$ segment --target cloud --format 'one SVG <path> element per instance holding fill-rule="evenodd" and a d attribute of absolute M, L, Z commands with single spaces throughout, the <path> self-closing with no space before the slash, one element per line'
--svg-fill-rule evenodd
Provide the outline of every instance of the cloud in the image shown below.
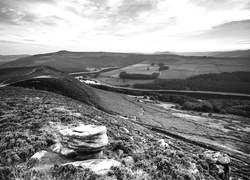
<path fill-rule="evenodd" d="M 211 11 L 220 10 L 224 10 L 235 9 L 239 8 L 244 7 L 249 3 L 249 0 L 190 0 L 190 2 L 196 4 L 194 5 L 200 6 L 206 8 L 206 9 Z"/>
<path fill-rule="evenodd" d="M 131 18 L 133 19 L 139 16 L 140 14 L 140 13 L 149 11 L 155 8 L 156 6 L 156 1 L 149 1 L 151 0 L 144 1 L 140 1 L 137 0 L 133 1 L 123 1 L 122 5 L 118 8 L 118 10 L 117 15 L 122 18 L 124 17 L 127 18 Z"/>
<path fill-rule="evenodd" d="M 36 19 L 36 15 L 33 14 L 17 6 L 11 6 L 7 4 L 3 3 L 0 2 L 0 7 L 1 5 L 0 12 L 0 23 L 3 24 L 8 24 L 17 25 L 22 22 L 32 22 Z"/>

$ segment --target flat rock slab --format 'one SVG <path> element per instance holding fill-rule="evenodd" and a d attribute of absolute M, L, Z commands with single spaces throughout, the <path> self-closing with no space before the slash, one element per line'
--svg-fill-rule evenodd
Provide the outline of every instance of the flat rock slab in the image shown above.
<path fill-rule="evenodd" d="M 104 175 L 108 173 L 110 171 L 111 167 L 116 167 L 121 166 L 121 163 L 115 160 L 111 159 L 90 159 L 92 160 L 80 161 L 72 162 L 64 164 L 62 164 L 62 166 L 69 165 L 73 165 L 75 167 L 79 167 L 85 169 L 89 169 L 95 173 L 95 174 L 100 175 Z"/>
<path fill-rule="evenodd" d="M 74 128 L 66 129 L 60 131 L 61 135 L 71 137 L 79 138 L 81 139 L 85 137 L 87 138 L 93 136 L 100 134 L 103 134 L 107 132 L 105 131 L 107 131 L 105 126 L 88 125 L 81 125 L 79 126 Z"/>

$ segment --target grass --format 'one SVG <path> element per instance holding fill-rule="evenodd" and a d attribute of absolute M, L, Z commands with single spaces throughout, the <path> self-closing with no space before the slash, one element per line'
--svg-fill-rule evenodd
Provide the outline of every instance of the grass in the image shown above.
<path fill-rule="evenodd" d="M 169 70 L 165 70 L 161 71 L 159 78 L 164 80 L 167 79 L 185 79 L 196 75 L 212 73 L 230 72 L 241 71 L 250 71 L 250 65 L 248 60 L 240 58 L 216 58 L 194 57 L 172 56 L 168 55 L 162 56 L 156 58 L 155 56 L 151 56 L 144 61 L 146 62 L 131 65 L 122 68 L 118 70 L 111 71 L 103 73 L 101 73 L 98 79 L 102 81 L 105 79 L 105 83 L 112 85 L 124 85 L 124 82 L 120 80 L 119 76 L 120 72 L 125 71 L 128 73 L 151 74 L 159 71 L 158 63 L 161 62 L 168 66 L 169 66 Z M 136 83 L 149 83 L 141 79 L 140 82 L 136 82 L 130 81 L 126 84 L 133 85 Z M 157 65 L 151 66 L 151 62 L 155 63 Z M 149 68 L 149 70 L 146 69 Z"/>
<path fill-rule="evenodd" d="M 194 175 L 189 171 L 191 167 L 190 163 L 199 164 L 197 154 L 202 154 L 202 149 L 189 144 L 181 143 L 177 140 L 170 140 L 163 136 L 155 134 L 131 122 L 123 120 L 115 116 L 109 115 L 101 111 L 94 109 L 90 106 L 63 96 L 48 92 L 35 90 L 30 90 L 21 88 L 8 87 L 0 89 L 0 100 L 1 104 L 0 125 L 1 129 L 0 138 L 1 147 L 0 151 L 1 157 L 0 167 L 4 167 L 6 171 L 5 178 L 2 173 L 2 179 L 9 177 L 13 177 L 21 179 L 34 179 L 35 177 L 39 179 L 80 179 L 84 177 L 87 179 L 108 179 L 112 180 L 119 179 L 127 180 L 132 179 L 136 180 L 141 179 L 185 179 L 193 177 L 202 179 L 218 179 L 217 177 L 213 177 L 208 170 L 201 167 L 199 173 Z M 70 167 L 64 168 L 64 170 L 60 169 L 60 165 L 51 169 L 50 173 L 34 172 L 24 167 L 29 158 L 36 152 L 41 149 L 47 149 L 54 141 L 55 135 L 50 123 L 60 125 L 65 125 L 80 123 L 101 125 L 105 125 L 108 130 L 109 144 L 104 152 L 104 156 L 123 162 L 121 159 L 132 155 L 134 162 L 131 167 L 125 165 L 120 168 L 115 168 L 105 177 L 100 177 L 92 176 L 90 171 L 84 171 Z M 172 141 L 173 146 L 166 150 L 162 149 L 157 142 L 159 138 L 165 138 L 166 141 Z M 123 153 L 120 157 L 114 152 L 118 149 L 122 149 Z M 63 107 L 68 111 L 54 111 L 54 109 L 59 107 Z M 70 112 L 81 113 L 81 117 L 77 116 L 72 116 Z M 130 133 L 128 135 L 121 127 L 128 129 Z M 182 149 L 193 149 L 188 152 L 181 150 Z M 204 160 L 200 159 L 202 163 L 208 166 Z M 181 147 L 178 151 L 175 146 Z"/>

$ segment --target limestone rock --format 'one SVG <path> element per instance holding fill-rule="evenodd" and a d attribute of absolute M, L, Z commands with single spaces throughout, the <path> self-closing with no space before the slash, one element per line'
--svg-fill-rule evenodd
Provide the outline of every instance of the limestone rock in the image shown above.
<path fill-rule="evenodd" d="M 84 161 L 79 161 L 63 164 L 62 166 L 68 165 L 72 165 L 76 167 L 79 167 L 85 169 L 89 169 L 95 173 L 95 174 L 100 175 L 104 175 L 108 173 L 113 166 L 116 167 L 121 166 L 121 163 L 115 160 L 111 159 L 93 159 Z"/>
<path fill-rule="evenodd" d="M 81 125 L 79 126 L 74 128 L 66 129 L 59 131 L 61 135 L 62 141 L 61 141 L 64 147 L 71 149 L 77 152 L 98 152 L 102 150 L 108 143 L 108 138 L 106 132 L 107 131 L 105 126 L 87 125 Z"/>

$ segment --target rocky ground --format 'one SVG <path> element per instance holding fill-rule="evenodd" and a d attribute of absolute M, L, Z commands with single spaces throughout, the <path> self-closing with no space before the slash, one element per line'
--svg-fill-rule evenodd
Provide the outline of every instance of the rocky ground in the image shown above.
<path fill-rule="evenodd" d="M 100 90 L 98 96 L 103 97 L 102 104 L 114 112 L 113 116 L 93 107 L 60 95 L 43 91 L 12 87 L 5 87 L 0 89 L 0 152 L 1 156 L 0 163 L 1 179 L 83 179 L 117 179 L 121 180 L 132 179 L 213 179 L 217 179 L 226 178 L 228 162 L 224 162 L 229 160 L 227 156 L 215 160 L 208 153 L 216 154 L 216 152 L 210 152 L 211 148 L 202 146 L 186 139 L 193 140 L 189 134 L 182 139 L 178 137 L 185 132 L 192 132 L 197 134 L 200 142 L 202 137 L 200 134 L 221 136 L 226 135 L 219 130 L 186 120 L 182 117 L 177 117 L 170 113 L 165 109 L 154 105 L 137 102 L 132 98 L 124 95 L 109 94 Z M 102 159 L 111 160 L 115 160 L 122 165 L 111 168 L 108 174 L 101 176 L 90 170 L 72 166 L 63 166 L 64 163 L 72 160 L 68 159 L 63 162 L 50 160 L 52 165 L 49 171 L 45 173 L 32 170 L 29 166 L 30 158 L 37 152 L 43 150 L 51 153 L 51 146 L 57 143 L 60 130 L 67 127 L 76 127 L 81 124 L 103 126 L 107 128 L 108 143 L 103 150 L 103 155 Z M 250 167 L 248 161 L 243 161 L 231 156 L 230 165 L 232 179 L 250 179 L 249 171 Z M 164 128 L 168 132 L 175 133 L 176 137 L 163 131 L 157 131 L 143 124 Z M 219 143 L 224 142 L 212 137 Z M 235 146 L 230 144 L 231 150 Z M 203 137 L 202 141 L 207 139 Z M 177 130 L 180 131 L 178 135 Z"/>

